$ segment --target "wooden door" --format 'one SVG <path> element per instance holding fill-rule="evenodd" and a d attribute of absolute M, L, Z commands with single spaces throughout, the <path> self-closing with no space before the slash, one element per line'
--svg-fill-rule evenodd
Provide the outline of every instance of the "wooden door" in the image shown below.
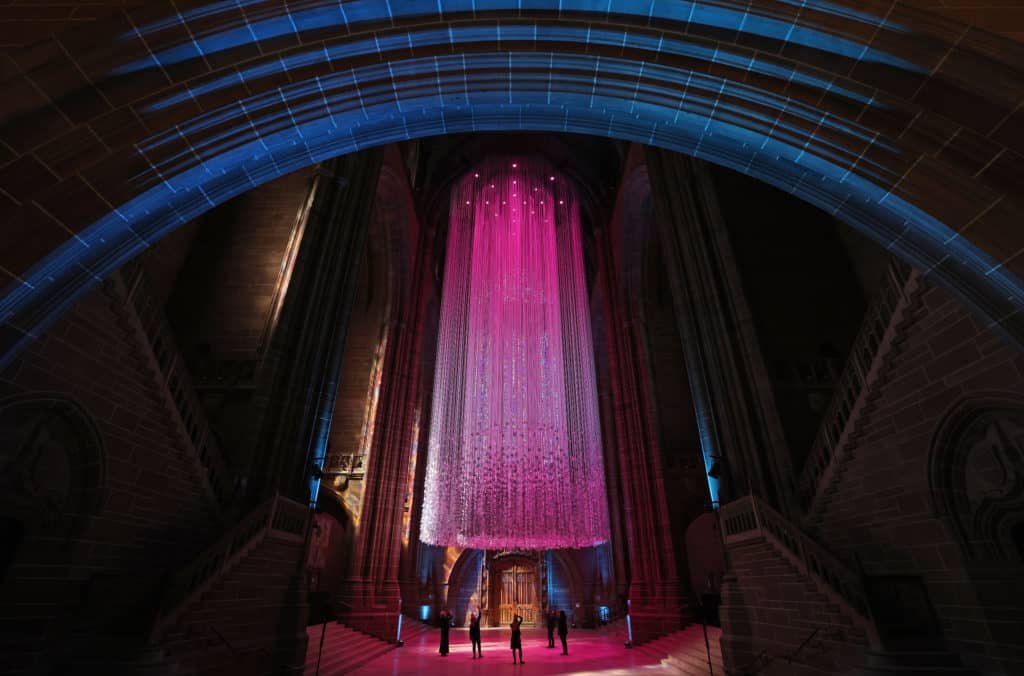
<path fill-rule="evenodd" d="M 516 611 L 522 616 L 524 625 L 537 625 L 539 617 L 539 604 L 536 569 L 511 566 L 501 571 L 498 604 L 500 626 L 507 626 L 511 623 L 513 616 Z"/>

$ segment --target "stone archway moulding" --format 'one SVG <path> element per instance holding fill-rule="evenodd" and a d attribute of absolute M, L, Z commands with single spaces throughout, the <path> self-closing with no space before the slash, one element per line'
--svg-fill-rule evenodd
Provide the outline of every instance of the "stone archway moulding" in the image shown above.
<path fill-rule="evenodd" d="M 970 393 L 956 400 L 941 418 L 931 441 L 928 462 L 929 490 L 934 514 L 943 520 L 957 541 L 967 559 L 975 561 L 1011 560 L 1018 556 L 1010 529 L 1021 522 L 1021 507 L 1024 503 L 1024 478 L 1021 445 L 1024 434 L 1024 400 L 1015 392 L 984 391 Z"/>
<path fill-rule="evenodd" d="M 954 291 L 997 328 L 1024 344 L 1024 258 L 1016 256 L 1024 246 L 1024 46 L 913 7 L 901 0 L 385 0 L 157 0 L 4 57 L 0 92 L 0 366 L 91 286 L 170 231 L 230 197 L 302 166 L 379 144 L 437 134 L 474 131 L 561 131 L 610 136 L 682 152 L 747 173 L 813 203 L 869 235 Z"/>

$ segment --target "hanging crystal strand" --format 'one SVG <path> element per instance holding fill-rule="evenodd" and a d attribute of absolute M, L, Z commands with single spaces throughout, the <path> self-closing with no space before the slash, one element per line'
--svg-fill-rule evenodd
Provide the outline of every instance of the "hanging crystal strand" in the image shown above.
<path fill-rule="evenodd" d="M 490 161 L 469 174 L 453 189 L 440 329 L 421 538 L 427 543 L 482 548 L 536 548 L 589 546 L 607 540 L 608 529 L 593 358 L 578 206 L 564 179 L 551 174 L 543 164 L 532 161 Z"/>

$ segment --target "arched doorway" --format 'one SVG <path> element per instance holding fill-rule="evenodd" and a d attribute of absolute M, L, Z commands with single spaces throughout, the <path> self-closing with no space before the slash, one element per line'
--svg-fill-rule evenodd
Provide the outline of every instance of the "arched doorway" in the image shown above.
<path fill-rule="evenodd" d="M 489 553 L 487 561 L 488 581 L 487 589 L 488 599 L 488 622 L 490 626 L 508 626 L 512 621 L 514 614 L 519 613 L 525 626 L 540 626 L 542 619 L 543 606 L 542 591 L 543 560 L 541 552 L 530 552 L 514 551 Z"/>
<path fill-rule="evenodd" d="M 1024 401 L 1012 392 L 972 392 L 952 405 L 933 435 L 928 468 L 928 476 L 933 508 L 957 546 L 949 554 L 961 557 L 968 584 L 965 606 L 978 605 L 978 618 L 983 618 L 989 635 L 998 639 L 1005 626 L 1016 626 L 1024 621 L 1024 591 L 1018 582 L 1024 574 L 1024 517 Z M 995 653 L 1008 673 L 1014 671 L 1015 655 L 1001 646 Z"/>

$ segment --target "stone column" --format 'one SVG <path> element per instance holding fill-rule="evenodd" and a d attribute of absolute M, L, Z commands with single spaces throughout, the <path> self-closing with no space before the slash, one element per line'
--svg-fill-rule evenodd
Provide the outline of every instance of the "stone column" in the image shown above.
<path fill-rule="evenodd" d="M 628 595 L 634 642 L 640 644 L 681 628 L 684 610 L 675 566 L 657 437 L 650 416 L 650 391 L 643 365 L 647 358 L 643 335 L 626 309 L 620 293 L 621 287 L 609 228 L 596 232 L 596 248 L 604 301 L 602 312 L 605 322 L 611 406 L 611 416 L 601 431 L 612 438 L 605 438 L 609 494 L 609 510 L 621 512 L 621 529 L 625 542 L 612 542 L 618 548 L 625 545 L 628 574 Z"/>
<path fill-rule="evenodd" d="M 612 377 L 610 363 L 611 328 L 605 316 L 608 288 L 600 263 L 597 272 L 597 279 L 591 301 L 591 317 L 595 356 L 595 366 L 598 394 L 606 487 L 609 509 L 610 547 L 612 554 L 615 613 L 621 613 L 626 610 L 620 605 L 628 596 L 629 587 L 628 550 L 623 510 L 618 507 L 622 502 L 621 478 L 619 474 L 618 450 L 615 442 L 616 434 L 615 412 L 616 403 L 612 395 Z"/>
<path fill-rule="evenodd" d="M 403 506 L 413 448 L 413 431 L 417 405 L 422 402 L 422 379 L 431 375 L 423 369 L 424 330 L 429 302 L 434 290 L 432 278 L 431 233 L 420 228 L 411 275 L 399 281 L 395 302 L 397 322 L 390 327 L 381 380 L 375 433 L 366 471 L 360 531 L 356 544 L 351 571 L 341 601 L 340 615 L 349 626 L 387 641 L 395 641 L 402 601 L 399 581 Z M 422 424 L 430 418 L 423 411 L 421 415 L 420 442 L 430 430 Z"/>
<path fill-rule="evenodd" d="M 340 367 L 353 300 L 366 247 L 367 231 L 381 163 L 381 152 L 373 150 L 333 159 L 320 166 L 312 187 L 311 204 L 280 316 L 259 371 L 253 411 L 255 459 L 249 493 L 256 503 L 277 491 L 301 501 L 310 500 L 311 465 L 322 463 L 340 375 Z"/>
<path fill-rule="evenodd" d="M 796 516 L 796 489 L 790 457 L 751 316 L 712 181 L 705 166 L 693 158 L 649 147 L 647 155 L 648 172 L 654 198 L 659 238 L 669 275 L 672 295 L 705 452 L 723 456 L 720 500 L 725 503 L 739 495 L 753 493 L 763 497 L 791 517 Z"/>
<path fill-rule="evenodd" d="M 425 594 L 426 578 L 424 567 L 433 555 L 433 548 L 419 541 L 430 429 L 433 380 L 439 315 L 439 294 L 431 265 L 425 265 L 424 289 L 430 292 L 426 299 L 423 317 L 422 340 L 420 347 L 420 364 L 421 374 L 417 396 L 420 408 L 419 427 L 419 437 L 416 450 L 416 465 L 412 489 L 408 544 L 403 547 L 400 558 L 399 580 L 402 587 L 402 602 L 404 614 L 419 617 L 418 606 L 436 604 L 438 596 Z"/>
<path fill-rule="evenodd" d="M 319 167 L 309 196 L 312 201 L 279 319 L 260 369 L 254 399 L 252 445 L 256 450 L 248 492 L 251 502 L 256 503 L 277 492 L 300 501 L 310 501 L 312 466 L 322 467 L 338 383 L 352 303 L 365 250 L 369 219 L 380 166 L 380 151 L 371 151 L 330 160 Z M 283 673 L 302 674 L 307 638 L 305 629 L 308 607 L 304 573 L 305 551 L 301 552 L 290 581 L 287 600 L 280 614 L 274 658 Z"/>

